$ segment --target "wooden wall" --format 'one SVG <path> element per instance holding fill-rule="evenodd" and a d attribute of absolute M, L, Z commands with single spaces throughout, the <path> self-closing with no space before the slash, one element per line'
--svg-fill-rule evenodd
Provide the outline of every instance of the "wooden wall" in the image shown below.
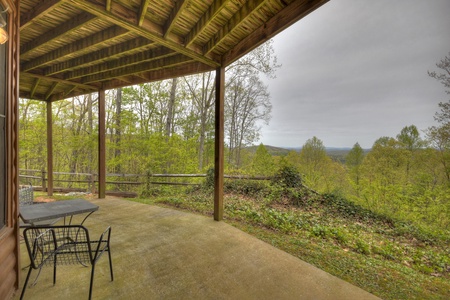
<path fill-rule="evenodd" d="M 7 93 L 6 118 L 7 122 L 6 127 L 6 172 L 7 176 L 6 195 L 7 202 L 6 205 L 6 226 L 0 230 L 0 299 L 10 299 L 19 287 L 19 257 L 18 212 L 18 144 L 17 140 L 18 136 L 18 119 L 19 61 L 19 0 L 0 0 L 3 7 L 8 7 L 8 26 L 9 40 L 6 45 L 8 49 L 7 68 Z"/>

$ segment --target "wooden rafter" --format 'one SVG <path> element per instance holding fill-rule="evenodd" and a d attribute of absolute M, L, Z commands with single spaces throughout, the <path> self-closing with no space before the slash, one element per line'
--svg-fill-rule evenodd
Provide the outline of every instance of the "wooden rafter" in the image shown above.
<path fill-rule="evenodd" d="M 48 100 L 51 96 L 56 88 L 58 86 L 59 82 L 54 82 L 51 87 L 47 92 L 45 95 L 45 100 Z"/>
<path fill-rule="evenodd" d="M 141 48 L 147 47 L 153 43 L 148 40 L 140 37 L 135 39 L 126 41 L 94 52 L 91 52 L 82 56 L 71 59 L 61 63 L 55 64 L 45 69 L 43 76 L 44 75 L 49 76 L 63 72 L 67 72 L 72 70 L 76 68 L 81 68 L 87 65 L 91 65 L 103 61 L 106 59 L 112 60 L 129 52 L 135 51 Z M 134 60 L 141 53 L 137 53 L 139 54 L 134 55 Z M 148 50 L 147 55 L 149 55 L 152 53 Z M 68 76 L 68 78 L 76 78 L 74 77 Z"/>
<path fill-rule="evenodd" d="M 191 45 L 196 38 L 201 34 L 203 30 L 209 26 L 209 25 L 216 17 L 225 7 L 225 4 L 228 2 L 225 0 L 219 0 L 217 1 L 213 1 L 213 3 L 212 4 L 199 20 L 193 28 L 186 37 L 185 40 L 185 45 L 187 46 Z"/>
<path fill-rule="evenodd" d="M 30 93 L 30 97 L 33 98 L 35 94 L 37 88 L 40 82 L 41 78 L 36 78 L 36 79 L 31 89 Z"/>
<path fill-rule="evenodd" d="M 20 17 L 20 30 L 22 30 L 31 25 L 31 21 L 37 19 L 41 16 L 45 15 L 52 10 L 66 2 L 67 1 L 55 0 L 47 0 L 39 3 L 36 7 Z"/>
<path fill-rule="evenodd" d="M 36 58 L 21 65 L 21 71 L 29 71 L 39 67 L 45 65 L 50 62 L 63 58 L 70 55 L 71 56 L 81 51 L 85 53 L 89 51 L 93 47 L 97 46 L 99 44 L 104 43 L 113 39 L 116 39 L 129 33 L 127 30 L 117 26 L 112 26 L 112 27 L 79 40 L 54 50 L 46 54 Z"/>
<path fill-rule="evenodd" d="M 85 84 L 124 76 L 141 73 L 146 71 L 158 69 L 163 69 L 168 67 L 172 67 L 176 65 L 183 64 L 192 61 L 192 59 L 181 55 L 176 55 L 178 56 L 174 56 L 163 58 L 157 60 L 124 67 L 122 68 L 95 74 L 88 76 L 83 77 L 81 80 Z"/>
<path fill-rule="evenodd" d="M 328 0 L 209 0 L 207 5 L 201 0 L 22 0 L 20 12 L 20 37 L 24 40 L 20 45 L 20 96 L 49 101 L 80 95 L 101 89 L 107 89 L 215 70 L 220 67 L 225 67 L 325 3 Z"/>
<path fill-rule="evenodd" d="M 86 25 L 86 23 L 95 19 L 95 16 L 84 12 L 76 17 L 69 20 L 60 26 L 59 26 L 53 30 L 51 30 L 42 35 L 38 38 L 33 40 L 26 44 L 22 46 L 20 50 L 21 52 L 21 58 L 27 58 L 26 54 L 31 51 L 35 49 L 43 46 L 55 39 L 72 31 Z"/>
<path fill-rule="evenodd" d="M 21 72 L 22 76 L 27 76 L 42 80 L 44 80 L 54 82 L 58 82 L 64 84 L 71 85 L 69 86 L 75 85 L 86 90 L 95 91 L 99 88 L 93 85 L 88 85 L 86 84 L 73 81 L 68 81 L 63 79 L 45 76 L 31 73 L 22 73 Z"/>
<path fill-rule="evenodd" d="M 163 31 L 163 35 L 166 39 L 173 28 L 178 18 L 180 17 L 181 13 L 185 8 L 188 2 L 189 1 L 182 0 L 178 0 L 175 2 L 175 6 L 172 10 L 169 17 L 165 23 L 164 26 Z"/>
<path fill-rule="evenodd" d="M 237 13 L 233 15 L 233 17 L 229 20 L 227 24 L 224 25 L 204 47 L 204 53 L 207 54 L 209 53 L 220 44 L 221 41 L 240 24 L 250 17 L 252 13 L 260 8 L 264 4 L 264 0 L 250 0 L 243 5 Z"/>
<path fill-rule="evenodd" d="M 141 5 L 139 13 L 138 25 L 140 26 L 142 25 L 145 18 L 145 15 L 147 11 L 149 3 L 149 0 L 142 0 L 141 3 Z"/>
<path fill-rule="evenodd" d="M 104 6 L 89 2 L 80 0 L 72 0 L 72 3 L 76 6 L 102 19 L 115 24 L 160 44 L 179 53 L 187 56 L 193 59 L 217 68 L 220 64 L 220 63 L 204 55 L 203 54 L 200 49 L 185 48 L 181 43 L 182 38 L 178 37 L 178 41 L 174 41 L 174 37 L 164 39 L 161 26 L 144 19 L 142 26 L 137 26 L 137 13 L 118 3 L 113 2 L 110 13 L 105 10 Z"/>
<path fill-rule="evenodd" d="M 150 51 L 140 52 L 132 56 L 123 57 L 118 59 L 119 60 L 112 61 L 107 64 L 99 64 L 76 70 L 71 72 L 67 72 L 63 75 L 65 80 L 70 80 L 81 77 L 85 78 L 86 76 L 115 70 L 116 69 L 124 68 L 123 66 L 134 68 L 137 70 L 142 70 L 142 66 L 138 66 L 141 64 L 158 59 L 161 59 L 165 57 L 176 55 L 176 52 L 170 50 L 165 48 L 158 48 Z M 142 72 L 139 71 L 135 73 Z"/>

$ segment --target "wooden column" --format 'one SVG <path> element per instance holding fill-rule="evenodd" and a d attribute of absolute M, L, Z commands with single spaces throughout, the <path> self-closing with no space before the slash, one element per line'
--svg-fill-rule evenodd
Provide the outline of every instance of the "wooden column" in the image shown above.
<path fill-rule="evenodd" d="M 214 220 L 219 221 L 223 220 L 223 199 L 224 167 L 224 92 L 225 70 L 223 66 L 216 69 L 216 83 L 215 90 L 216 94 L 215 109 L 215 151 L 214 184 Z"/>
<path fill-rule="evenodd" d="M 98 111 L 99 115 L 98 117 L 99 127 L 98 125 L 99 130 L 98 137 L 98 163 L 99 161 L 98 170 L 98 198 L 103 199 L 106 195 L 106 125 L 105 120 L 106 116 L 105 107 L 105 91 L 101 89 L 98 93 L 98 106 L 99 104 Z"/>
<path fill-rule="evenodd" d="M 53 193 L 53 136 L 52 131 L 53 133 L 52 111 L 52 102 L 49 101 L 46 108 L 47 112 L 47 195 L 52 197 Z"/>

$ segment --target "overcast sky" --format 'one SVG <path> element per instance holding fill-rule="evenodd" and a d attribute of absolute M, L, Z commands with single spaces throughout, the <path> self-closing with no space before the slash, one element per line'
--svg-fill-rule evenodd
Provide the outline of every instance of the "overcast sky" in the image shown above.
<path fill-rule="evenodd" d="M 278 61 L 282 66 L 277 72 L 276 79 L 267 80 L 273 106 L 271 124 L 262 128 L 261 142 L 266 145 L 290 147 L 300 147 L 309 139 L 315 136 L 322 140 L 326 147 L 352 147 L 357 141 L 364 148 L 370 148 L 376 139 L 383 136 L 395 137 L 404 126 L 415 125 L 420 131 L 436 124 L 433 117 L 438 108 L 438 103 L 449 99 L 442 84 L 427 75 L 427 71 L 439 70 L 435 64 L 450 53 L 450 0 L 332 0 L 327 3 L 274 38 L 274 46 Z"/>

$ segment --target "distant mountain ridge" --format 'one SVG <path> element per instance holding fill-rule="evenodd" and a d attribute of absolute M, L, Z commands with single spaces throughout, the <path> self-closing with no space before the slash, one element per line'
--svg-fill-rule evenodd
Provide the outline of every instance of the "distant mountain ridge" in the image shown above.
<path fill-rule="evenodd" d="M 329 156 L 335 160 L 340 161 L 344 163 L 345 161 L 345 157 L 352 148 L 350 147 L 325 147 L 326 151 Z M 302 147 L 280 147 L 268 145 L 264 145 L 268 152 L 273 156 L 285 156 L 291 151 L 301 152 Z M 254 145 L 256 146 L 251 146 L 246 148 L 249 152 L 254 153 L 259 145 Z M 363 149 L 366 154 L 372 149 Z"/>

